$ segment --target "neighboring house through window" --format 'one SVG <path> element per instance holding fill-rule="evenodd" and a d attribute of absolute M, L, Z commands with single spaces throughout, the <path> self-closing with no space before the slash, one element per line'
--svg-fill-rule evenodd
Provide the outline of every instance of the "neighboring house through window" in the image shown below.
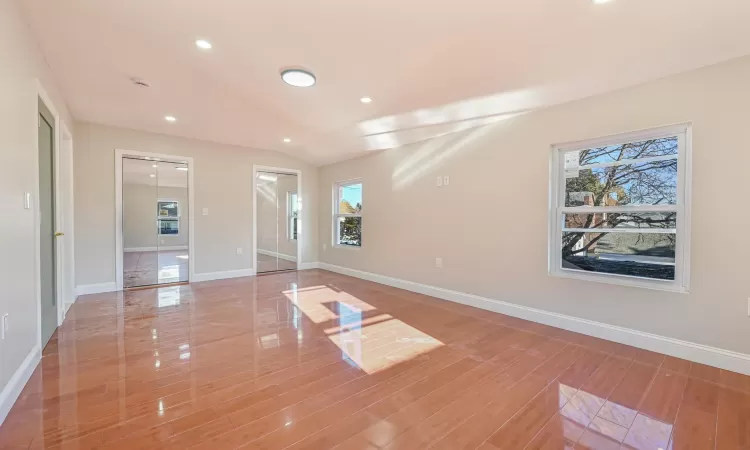
<path fill-rule="evenodd" d="M 681 125 L 557 146 L 553 148 L 550 224 L 550 272 L 554 275 L 684 292 L 688 290 L 689 264 L 689 194 L 690 126 Z"/>
<path fill-rule="evenodd" d="M 362 243 L 362 184 L 361 180 L 349 181 L 336 183 L 334 187 L 334 245 L 345 247 L 361 247 Z"/>

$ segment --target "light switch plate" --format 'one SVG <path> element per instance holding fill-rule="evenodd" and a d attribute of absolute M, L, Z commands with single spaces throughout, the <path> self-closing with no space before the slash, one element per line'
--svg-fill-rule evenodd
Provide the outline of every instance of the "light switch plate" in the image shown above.
<path fill-rule="evenodd" d="M 441 258 L 436 258 L 435 263 L 436 268 L 442 268 L 443 266 L 443 259 Z"/>
<path fill-rule="evenodd" d="M 441 176 L 437 176 L 436 183 L 437 187 L 441 187 L 443 184 L 443 177 Z"/>
<path fill-rule="evenodd" d="M 27 192 L 24 195 L 24 209 L 28 209 L 27 210 L 31 209 L 31 193 Z"/>
<path fill-rule="evenodd" d="M 202 210 L 202 214 L 203 216 L 207 216 L 209 213 L 209 212 L 208 208 L 203 208 Z"/>
<path fill-rule="evenodd" d="M 446 175 L 446 176 L 443 177 L 443 186 L 448 186 L 450 182 L 450 177 Z"/>

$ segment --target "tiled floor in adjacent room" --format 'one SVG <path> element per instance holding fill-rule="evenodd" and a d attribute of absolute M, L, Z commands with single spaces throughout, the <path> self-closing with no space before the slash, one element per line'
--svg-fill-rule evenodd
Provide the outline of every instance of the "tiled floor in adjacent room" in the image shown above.
<path fill-rule="evenodd" d="M 23 449 L 327 449 L 588 449 L 737 449 L 750 447 L 750 377 L 320 270 L 313 270 L 163 288 L 80 297 L 44 352 L 42 361 L 0 430 L 0 448 Z"/>

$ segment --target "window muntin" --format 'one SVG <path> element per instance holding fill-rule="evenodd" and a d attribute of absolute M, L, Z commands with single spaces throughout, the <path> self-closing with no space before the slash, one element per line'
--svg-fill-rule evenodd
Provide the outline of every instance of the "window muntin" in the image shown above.
<path fill-rule="evenodd" d="M 553 172 L 550 251 L 550 272 L 556 275 L 683 291 L 687 289 L 688 220 L 686 161 L 689 157 L 688 126 L 677 126 L 553 148 Z"/>
<path fill-rule="evenodd" d="M 349 181 L 347 182 L 337 183 L 334 187 L 334 245 L 346 247 L 361 247 L 362 243 L 362 181 Z"/>

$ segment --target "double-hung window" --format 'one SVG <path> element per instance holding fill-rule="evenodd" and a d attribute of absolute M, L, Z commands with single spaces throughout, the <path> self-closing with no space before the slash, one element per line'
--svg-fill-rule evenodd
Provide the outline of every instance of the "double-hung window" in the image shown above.
<path fill-rule="evenodd" d="M 334 245 L 345 247 L 361 247 L 362 241 L 362 180 L 336 183 L 334 187 L 334 221 L 333 225 L 334 233 Z"/>
<path fill-rule="evenodd" d="M 297 240 L 298 232 L 298 222 L 299 218 L 298 203 L 298 196 L 296 191 L 287 192 L 287 236 L 289 240 Z"/>
<path fill-rule="evenodd" d="M 157 221 L 158 235 L 178 235 L 180 228 L 180 218 L 179 203 L 176 201 L 171 201 L 159 200 L 157 203 Z"/>
<path fill-rule="evenodd" d="M 551 275 L 684 292 L 688 291 L 689 265 L 689 227 L 690 125 L 679 125 L 557 146 L 552 150 L 549 266 Z"/>

